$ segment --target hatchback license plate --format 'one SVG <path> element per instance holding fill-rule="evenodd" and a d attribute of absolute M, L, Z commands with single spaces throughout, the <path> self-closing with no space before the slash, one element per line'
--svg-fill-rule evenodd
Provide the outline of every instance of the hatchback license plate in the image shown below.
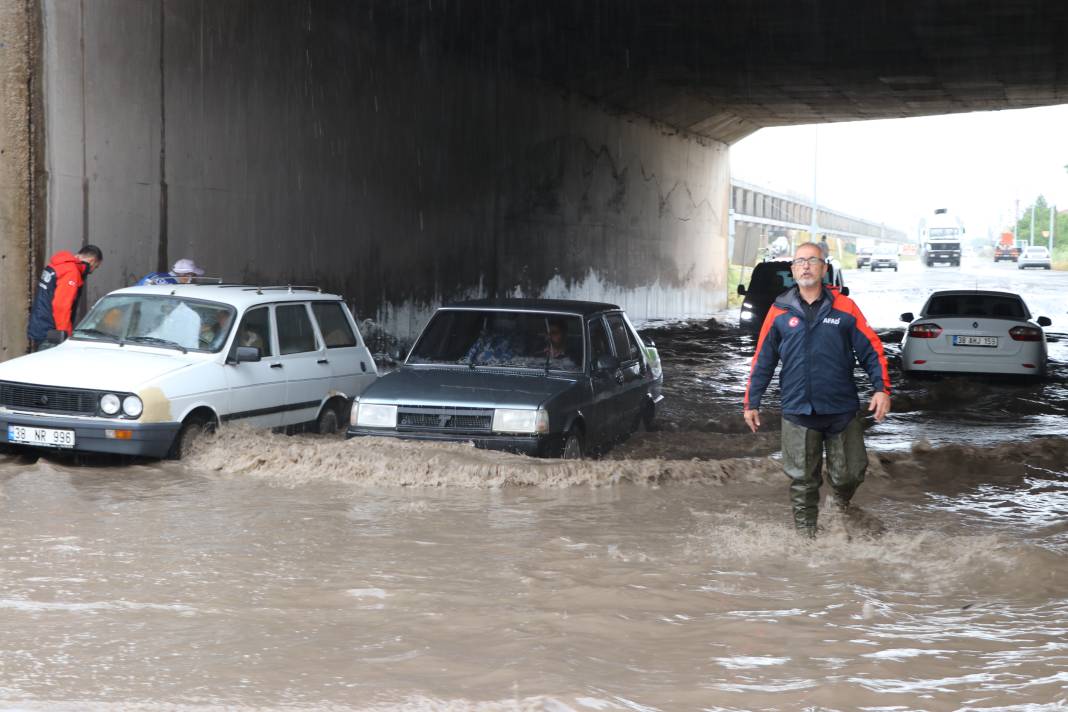
<path fill-rule="evenodd" d="M 71 448 L 75 447 L 75 431 L 14 425 L 8 425 L 8 441 L 14 443 L 48 447 Z"/>
<path fill-rule="evenodd" d="M 958 346 L 998 347 L 998 337 L 994 336 L 979 336 L 955 335 L 953 338 L 953 345 Z"/>

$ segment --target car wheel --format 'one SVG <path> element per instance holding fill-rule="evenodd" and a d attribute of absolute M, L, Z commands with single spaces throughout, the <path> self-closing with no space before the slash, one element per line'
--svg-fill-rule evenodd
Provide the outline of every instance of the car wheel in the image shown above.
<path fill-rule="evenodd" d="M 196 442 L 202 437 L 214 429 L 208 420 L 199 416 L 191 416 L 183 423 L 168 455 L 169 459 L 181 460 L 188 456 L 195 447 Z"/>
<path fill-rule="evenodd" d="M 580 460 L 584 458 L 584 443 L 582 435 L 580 431 L 573 427 L 566 435 L 561 454 L 561 459 Z"/>
<path fill-rule="evenodd" d="M 894 271 L 896 272 L 898 271 L 898 267 L 896 264 L 894 267 Z"/>
<path fill-rule="evenodd" d="M 326 405 L 319 415 L 316 424 L 316 433 L 323 435 L 329 435 L 336 434 L 340 427 L 340 418 L 336 409 L 333 405 Z"/>

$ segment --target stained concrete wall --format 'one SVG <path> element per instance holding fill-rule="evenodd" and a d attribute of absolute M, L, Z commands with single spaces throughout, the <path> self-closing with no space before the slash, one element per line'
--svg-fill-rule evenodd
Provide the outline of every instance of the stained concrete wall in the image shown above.
<path fill-rule="evenodd" d="M 36 20 L 32 7 L 25 3 L 0 2 L 0 360 L 20 355 L 26 351 L 25 327 L 32 267 L 33 217 L 33 175 L 34 141 L 32 129 L 33 98 L 31 69 L 36 57 L 34 28 Z"/>
<path fill-rule="evenodd" d="M 435 15 L 437 2 L 402 11 L 396 3 L 259 0 L 200 2 L 193 0 L 44 0 L 49 249 L 69 248 L 88 241 L 105 249 L 105 263 L 89 281 L 92 299 L 178 257 L 190 256 L 227 279 L 274 283 L 316 283 L 346 295 L 361 317 L 374 318 L 399 338 L 408 339 L 440 302 L 469 296 L 522 294 L 614 300 L 625 305 L 636 318 L 701 315 L 725 304 L 728 166 L 726 145 L 673 131 L 640 117 L 619 115 L 574 96 L 511 76 L 493 51 L 457 54 L 451 50 L 477 16 Z"/>

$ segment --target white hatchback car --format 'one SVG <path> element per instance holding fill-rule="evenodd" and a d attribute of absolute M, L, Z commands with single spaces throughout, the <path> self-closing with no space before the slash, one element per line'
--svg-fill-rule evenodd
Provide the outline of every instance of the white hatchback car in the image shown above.
<path fill-rule="evenodd" d="M 1051 270 L 1051 260 L 1049 250 L 1043 246 L 1030 246 L 1024 248 L 1017 261 L 1018 269 L 1036 268 Z"/>
<path fill-rule="evenodd" d="M 320 432 L 335 432 L 347 419 L 351 400 L 377 378 L 376 366 L 347 307 L 339 296 L 320 293 L 316 288 L 193 284 L 132 287 L 118 290 L 100 299 L 64 342 L 56 347 L 0 363 L 0 444 L 157 457 L 179 457 L 194 432 L 231 420 L 274 429 L 313 423 Z"/>
<path fill-rule="evenodd" d="M 1040 376 L 1046 374 L 1047 350 L 1043 328 L 1052 324 L 1046 316 L 1034 319 L 1020 295 L 1008 292 L 969 290 L 947 290 L 931 293 L 918 318 L 911 313 L 902 314 L 900 319 L 910 323 L 902 344 L 901 365 L 906 373 L 929 372 L 998 374 Z"/>

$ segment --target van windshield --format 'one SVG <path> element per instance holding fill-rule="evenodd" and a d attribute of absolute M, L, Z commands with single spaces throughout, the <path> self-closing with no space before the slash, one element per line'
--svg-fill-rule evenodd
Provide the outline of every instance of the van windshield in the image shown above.
<path fill-rule="evenodd" d="M 229 305 L 170 296 L 124 294 L 106 296 L 99 301 L 73 331 L 72 337 L 78 339 L 128 343 L 189 351 L 217 352 L 223 347 L 229 334 L 235 310 Z"/>
<path fill-rule="evenodd" d="M 460 310 L 444 309 L 438 311 L 424 330 L 408 359 L 407 364 L 461 365 L 471 367 L 504 367 L 580 371 L 584 362 L 582 319 L 575 315 L 487 310 Z"/>

